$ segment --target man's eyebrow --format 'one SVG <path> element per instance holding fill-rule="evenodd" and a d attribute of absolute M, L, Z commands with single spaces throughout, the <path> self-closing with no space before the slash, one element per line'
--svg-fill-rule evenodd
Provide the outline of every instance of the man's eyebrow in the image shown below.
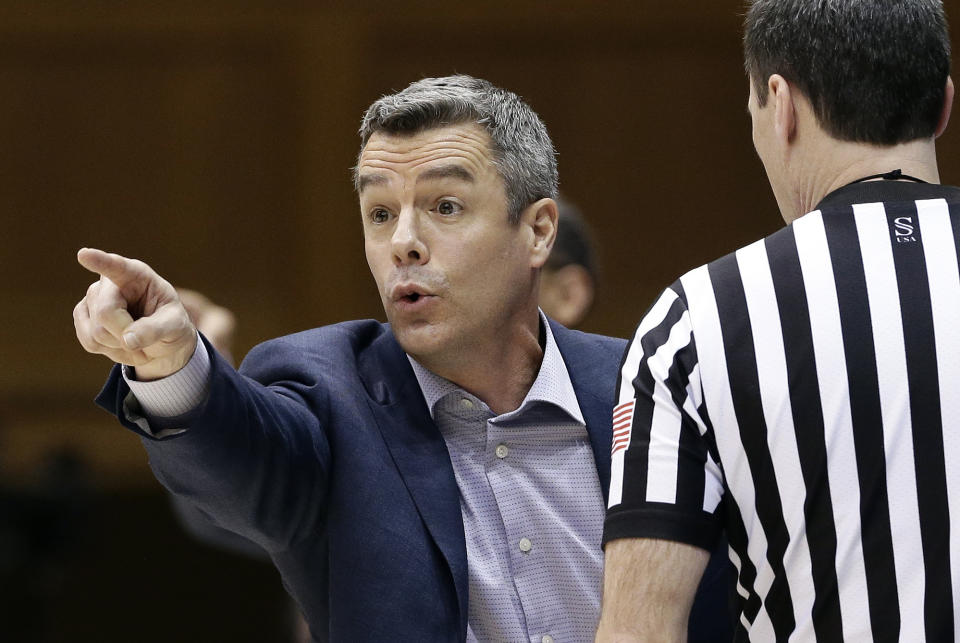
<path fill-rule="evenodd" d="M 388 183 L 388 179 L 384 174 L 376 173 L 369 173 L 367 174 L 363 174 L 359 176 L 357 185 L 358 193 L 362 193 L 366 187 L 373 185 L 383 185 Z"/>
<path fill-rule="evenodd" d="M 430 168 L 419 175 L 417 181 L 441 179 L 444 178 L 455 178 L 465 182 L 472 183 L 476 180 L 474 176 L 468 169 L 456 164 L 448 164 Z"/>

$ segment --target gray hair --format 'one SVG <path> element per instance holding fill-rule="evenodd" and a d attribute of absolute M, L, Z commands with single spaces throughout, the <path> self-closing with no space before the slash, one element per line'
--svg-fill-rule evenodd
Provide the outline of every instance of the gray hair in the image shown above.
<path fill-rule="evenodd" d="M 537 114 L 516 94 L 497 87 L 485 80 L 465 75 L 455 75 L 442 78 L 426 78 L 415 82 L 400 92 L 381 97 L 369 107 L 364 115 L 359 132 L 361 139 L 361 153 L 373 134 L 380 131 L 396 134 L 413 134 L 432 128 L 465 123 L 476 123 L 489 134 L 494 161 L 505 185 L 510 221 L 517 222 L 523 209 L 541 198 L 556 198 L 558 181 L 556 153 L 545 126 Z M 359 189 L 359 177 L 354 168 L 354 186 Z"/>

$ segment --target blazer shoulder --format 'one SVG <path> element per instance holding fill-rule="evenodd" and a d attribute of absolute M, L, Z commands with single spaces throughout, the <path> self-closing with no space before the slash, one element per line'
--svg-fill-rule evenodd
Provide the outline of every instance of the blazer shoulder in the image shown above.
<path fill-rule="evenodd" d="M 595 358 L 599 356 L 612 355 L 618 360 L 625 348 L 627 343 L 625 339 L 590 333 L 566 328 L 557 322 L 551 320 L 551 328 L 562 353 L 568 353 L 577 357 L 593 353 Z"/>
<path fill-rule="evenodd" d="M 297 370 L 301 366 L 311 371 L 339 371 L 345 368 L 354 369 L 361 355 L 373 344 L 386 341 L 393 341 L 389 325 L 370 319 L 344 322 L 303 331 L 269 340 L 255 346 L 243 360 L 240 370 L 251 375 L 280 368 Z"/>

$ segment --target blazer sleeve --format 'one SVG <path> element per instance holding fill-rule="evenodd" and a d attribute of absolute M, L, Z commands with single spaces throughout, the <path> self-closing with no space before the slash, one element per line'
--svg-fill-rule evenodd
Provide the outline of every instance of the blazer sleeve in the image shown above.
<path fill-rule="evenodd" d="M 178 421 L 186 431 L 158 440 L 142 430 L 146 421 L 116 366 L 96 402 L 118 417 L 123 425 L 141 435 L 154 475 L 171 493 L 198 508 L 217 525 L 249 539 L 270 552 L 286 549 L 302 538 L 314 534 L 324 510 L 330 461 L 330 448 L 324 424 L 329 394 L 320 377 L 322 363 L 295 341 L 283 337 L 254 348 L 237 372 L 207 344 L 211 358 L 210 385 L 207 401 Z"/>

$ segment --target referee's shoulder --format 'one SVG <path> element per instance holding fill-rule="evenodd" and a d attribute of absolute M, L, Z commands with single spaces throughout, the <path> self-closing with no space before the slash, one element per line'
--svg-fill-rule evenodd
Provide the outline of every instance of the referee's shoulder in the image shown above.
<path fill-rule="evenodd" d="M 768 252 L 767 248 L 772 244 L 777 245 L 783 241 L 794 245 L 792 224 L 782 227 L 768 235 L 731 251 L 726 254 L 690 270 L 685 273 L 668 287 L 682 300 L 686 303 L 690 294 L 684 287 L 684 283 L 705 273 L 709 276 L 709 280 L 713 286 L 715 297 L 729 290 L 725 286 L 732 285 L 732 281 L 741 279 L 740 270 L 738 264 L 738 254 L 758 246 L 764 246 L 764 252 Z"/>

